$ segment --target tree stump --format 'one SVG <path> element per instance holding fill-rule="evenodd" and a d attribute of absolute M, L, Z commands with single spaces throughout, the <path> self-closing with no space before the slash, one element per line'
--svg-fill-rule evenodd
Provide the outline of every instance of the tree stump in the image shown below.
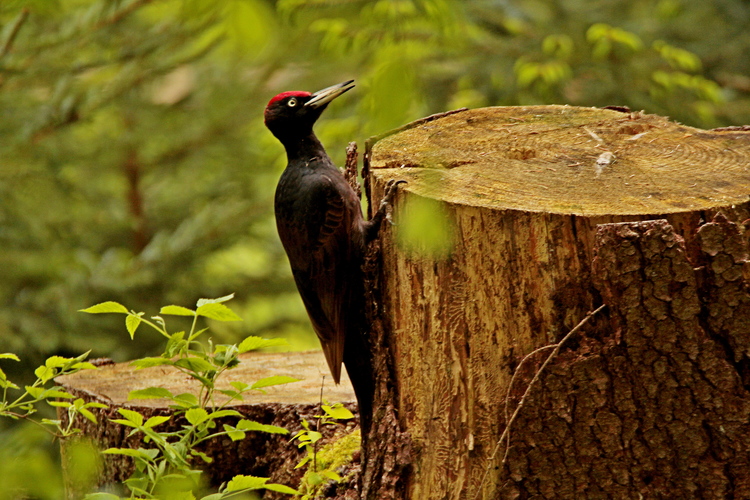
<path fill-rule="evenodd" d="M 243 440 L 233 441 L 226 437 L 212 439 L 200 450 L 214 459 L 211 464 L 201 464 L 211 485 L 217 486 L 238 474 L 270 477 L 272 482 L 297 487 L 303 471 L 293 469 L 305 454 L 289 438 L 301 428 L 301 421 L 306 419 L 312 423 L 320 412 L 320 396 L 332 403 L 340 402 L 356 414 L 355 396 L 348 377 L 342 375 L 341 385 L 336 386 L 329 375 L 327 364 L 321 351 L 310 352 L 254 353 L 242 354 L 240 366 L 225 372 L 219 379 L 217 389 L 231 389 L 230 381 L 241 381 L 249 384 L 266 377 L 282 374 L 302 380 L 298 382 L 265 388 L 265 395 L 259 392 L 245 395 L 243 402 L 231 402 L 228 407 L 241 413 L 244 418 L 286 428 L 291 435 L 270 434 L 258 432 L 248 433 Z M 165 399 L 128 400 L 129 391 L 151 387 L 164 387 L 174 394 L 191 393 L 197 395 L 199 390 L 197 382 L 171 367 L 155 367 L 136 370 L 128 362 L 102 366 L 95 370 L 88 370 L 57 378 L 56 382 L 69 392 L 85 400 L 106 404 L 108 408 L 94 411 L 98 425 L 79 417 L 74 425 L 99 448 L 120 447 L 137 448 L 143 446 L 141 434 L 128 437 L 130 429 L 110 421 L 121 417 L 116 411 L 121 408 L 135 410 L 146 417 L 172 414 Z M 134 466 L 130 458 L 117 455 L 105 455 L 97 482 L 99 486 L 121 482 L 131 474 Z M 325 437 L 320 444 L 328 442 L 337 434 L 353 431 L 357 423 L 353 421 L 338 429 L 321 429 Z M 178 430 L 184 422 L 174 419 L 156 428 L 160 431 Z M 266 492 L 264 498 L 290 498 L 286 495 Z M 222 418 L 220 423 L 236 424 L 237 418 Z M 224 403 L 227 397 L 217 393 L 216 404 Z M 355 474 L 347 484 L 354 489 L 357 478 Z M 67 412 L 61 411 L 58 416 L 67 422 Z"/>
<path fill-rule="evenodd" d="M 365 498 L 448 499 L 551 498 L 750 498 L 750 393 L 750 299 L 746 279 L 748 247 L 744 223 L 750 216 L 750 132 L 742 129 L 701 130 L 674 123 L 662 117 L 626 111 L 562 106 L 533 106 L 466 110 L 430 117 L 368 142 L 365 158 L 366 189 L 377 201 L 387 180 L 407 180 L 396 199 L 395 226 L 386 230 L 371 255 L 369 307 L 377 380 L 374 424 L 365 454 Z M 433 221 L 451 227 L 448 253 L 434 256 L 400 242 L 400 226 L 421 199 L 437 200 L 442 208 Z M 601 303 L 608 307 L 585 326 L 539 377 L 510 431 L 510 449 L 498 441 L 519 399 L 549 350 L 533 353 L 509 384 L 521 360 L 537 349 L 556 342 Z"/>

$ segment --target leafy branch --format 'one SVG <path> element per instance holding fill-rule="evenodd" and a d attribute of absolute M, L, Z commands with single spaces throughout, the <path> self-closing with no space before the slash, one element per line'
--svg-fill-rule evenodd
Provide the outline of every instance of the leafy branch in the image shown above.
<path fill-rule="evenodd" d="M 166 339 L 165 351 L 159 356 L 140 359 L 130 363 L 137 369 L 159 366 L 169 366 L 194 379 L 200 384 L 198 395 L 190 393 L 175 394 L 163 387 L 150 387 L 129 392 L 128 399 L 168 399 L 174 411 L 172 416 L 152 416 L 148 418 L 133 409 L 118 408 L 121 418 L 111 421 L 132 429 L 128 436 L 141 433 L 145 444 L 152 444 L 151 448 L 111 448 L 104 450 L 105 454 L 127 456 L 134 460 L 137 470 L 125 483 L 131 492 L 131 498 L 156 498 L 165 490 L 191 492 L 200 488 L 201 470 L 194 468 L 195 459 L 209 464 L 213 459 L 196 448 L 199 444 L 224 435 L 235 441 L 243 439 L 247 432 L 263 432 L 275 434 L 288 434 L 287 429 L 242 418 L 242 414 L 236 410 L 227 408 L 230 403 L 243 400 L 244 395 L 250 392 L 262 392 L 267 387 L 299 381 L 289 376 L 270 376 L 250 384 L 238 381 L 230 382 L 231 389 L 217 389 L 216 382 L 223 373 L 239 365 L 241 354 L 263 348 L 286 344 L 283 339 L 265 339 L 253 336 L 248 337 L 238 344 L 228 345 L 222 344 L 214 345 L 210 339 L 204 344 L 198 340 L 209 328 L 198 329 L 198 317 L 226 322 L 242 320 L 223 303 L 231 299 L 233 294 L 215 299 L 199 299 L 195 309 L 174 305 L 162 307 L 158 316 L 144 318 L 144 313 L 130 310 L 116 302 L 103 302 L 81 311 L 92 314 L 109 313 L 125 314 L 125 326 L 132 340 L 142 323 L 148 326 Z M 268 478 L 249 476 L 237 476 L 218 493 L 209 495 L 205 499 L 223 498 L 256 489 L 265 489 L 288 494 L 297 494 L 295 490 L 287 486 L 268 482 Z M 163 316 L 193 317 L 189 331 L 170 333 Z M 184 418 L 188 423 L 173 431 L 160 431 L 156 429 L 173 418 Z M 238 418 L 236 425 L 224 424 L 219 430 L 218 420 L 227 417 Z M 217 405 L 215 397 L 217 391 L 227 397 L 223 403 Z"/>
<path fill-rule="evenodd" d="M 104 404 L 92 402 L 86 403 L 83 399 L 75 397 L 58 386 L 47 387 L 48 383 L 59 376 L 72 374 L 85 369 L 96 369 L 94 365 L 86 361 L 89 351 L 77 357 L 73 358 L 53 356 L 47 359 L 44 365 L 39 366 L 34 372 L 36 379 L 31 385 L 25 386 L 23 391 L 15 400 L 9 401 L 9 391 L 21 390 L 19 386 L 8 379 L 4 371 L 0 368 L 0 387 L 2 391 L 2 398 L 0 402 L 0 417 L 7 417 L 15 420 L 26 419 L 40 426 L 58 438 L 67 437 L 80 432 L 72 426 L 73 417 L 79 414 L 96 424 L 96 418 L 89 408 L 107 408 Z M 44 402 L 53 407 L 66 408 L 70 417 L 67 425 L 63 426 L 61 420 L 55 420 L 44 418 L 38 421 L 29 417 L 37 413 L 37 405 Z M 1 353 L 0 359 L 20 360 L 14 353 Z"/>
<path fill-rule="evenodd" d="M 306 450 L 306 455 L 294 468 L 298 469 L 307 466 L 308 468 L 301 482 L 300 491 L 303 500 L 309 500 L 316 497 L 327 481 L 341 482 L 343 480 L 335 470 L 351 460 L 353 452 L 360 447 L 360 439 L 359 430 L 337 440 L 322 451 L 319 451 L 319 442 L 322 437 L 321 426 L 339 425 L 340 421 L 352 419 L 354 415 L 341 403 L 331 404 L 326 402 L 325 404 L 321 403 L 322 414 L 314 416 L 316 420 L 314 428 L 306 419 L 302 421 L 302 428 L 292 439 L 298 441 L 298 447 Z M 336 457 L 343 457 L 343 460 L 337 460 Z"/>

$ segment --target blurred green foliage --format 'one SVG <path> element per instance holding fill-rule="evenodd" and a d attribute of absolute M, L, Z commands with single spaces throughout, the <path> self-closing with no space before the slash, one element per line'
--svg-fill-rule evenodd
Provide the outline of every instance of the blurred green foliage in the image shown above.
<path fill-rule="evenodd" d="M 424 197 L 411 196 L 405 200 L 398 214 L 398 222 L 395 228 L 396 239 L 401 248 L 412 254 L 420 256 L 426 255 L 434 259 L 440 260 L 449 256 L 454 244 L 454 226 L 445 205 L 436 200 Z"/>
<path fill-rule="evenodd" d="M 31 498 L 49 500 L 63 498 L 63 482 L 62 473 L 59 463 L 59 456 L 50 453 L 49 445 L 50 439 L 49 434 L 39 427 L 32 425 L 26 425 L 0 433 L 0 491 L 0 500 L 16 500 L 20 498 Z"/>
<path fill-rule="evenodd" d="M 51 353 L 74 354 L 94 348 L 94 355 L 122 360 L 141 356 L 154 346 L 125 337 L 118 321 L 107 322 L 74 311 L 108 299 L 130 304 L 138 310 L 152 310 L 164 303 L 191 303 L 200 297 L 236 293 L 242 323 L 216 325 L 218 339 L 227 343 L 249 335 L 284 336 L 297 348 L 317 347 L 275 232 L 272 210 L 274 185 L 285 164 L 283 150 L 262 124 L 262 111 L 270 96 L 287 89 L 315 90 L 353 77 L 358 89 L 332 105 L 317 130 L 336 163 L 343 164 L 343 148 L 350 139 L 359 141 L 428 114 L 462 106 L 568 103 L 575 105 L 626 105 L 702 127 L 750 123 L 750 4 L 741 0 L 635 0 L 629 1 L 537 0 L 4 0 L 0 5 L 0 323 L 0 350 L 16 352 L 33 367 Z"/>

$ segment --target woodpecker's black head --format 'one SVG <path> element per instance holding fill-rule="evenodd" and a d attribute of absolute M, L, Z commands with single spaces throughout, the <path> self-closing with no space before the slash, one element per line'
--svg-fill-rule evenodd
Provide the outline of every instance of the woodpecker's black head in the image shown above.
<path fill-rule="evenodd" d="M 292 140 L 305 137 L 312 132 L 312 127 L 323 111 L 332 100 L 354 87 L 353 79 L 348 81 L 329 87 L 314 93 L 299 91 L 290 91 L 279 94 L 270 100 L 264 112 L 265 124 L 269 129 L 282 143 L 286 144 Z"/>

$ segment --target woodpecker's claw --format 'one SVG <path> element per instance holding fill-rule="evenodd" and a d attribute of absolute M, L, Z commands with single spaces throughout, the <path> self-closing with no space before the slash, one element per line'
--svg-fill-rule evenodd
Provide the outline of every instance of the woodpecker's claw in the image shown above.
<path fill-rule="evenodd" d="M 396 225 L 395 224 L 392 219 L 392 214 L 388 209 L 391 205 L 392 200 L 396 192 L 398 184 L 407 183 L 407 181 L 403 180 L 398 180 L 392 179 L 387 182 L 384 190 L 384 194 L 380 204 L 379 211 L 385 212 L 385 218 L 388 223 L 392 225 Z"/>
<path fill-rule="evenodd" d="M 390 205 L 394 195 L 395 195 L 397 186 L 403 183 L 408 183 L 404 180 L 400 180 L 390 179 L 386 184 L 383 197 L 380 206 L 383 207 Z"/>
<path fill-rule="evenodd" d="M 383 196 L 379 205 L 378 209 L 370 220 L 365 223 L 365 242 L 368 243 L 376 239 L 383 219 L 387 220 L 389 224 L 393 225 L 389 208 L 396 192 L 397 186 L 402 183 L 406 183 L 406 181 L 392 179 L 387 182 L 385 187 Z"/>

